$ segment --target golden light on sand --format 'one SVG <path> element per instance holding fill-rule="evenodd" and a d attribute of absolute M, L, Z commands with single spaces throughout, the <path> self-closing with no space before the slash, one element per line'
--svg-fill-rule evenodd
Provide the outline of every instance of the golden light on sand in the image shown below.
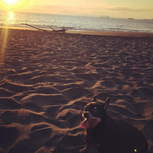
<path fill-rule="evenodd" d="M 5 56 L 5 51 L 7 46 L 7 42 L 9 30 L 8 28 L 3 28 L 2 32 L 0 36 L 1 41 L 0 50 L 0 71 L 2 68 L 2 66 L 4 62 Z M 14 12 L 10 11 L 7 13 L 7 24 L 10 25 L 8 24 L 13 24 L 14 22 L 15 15 Z"/>
<path fill-rule="evenodd" d="M 16 0 L 5 0 L 8 5 L 11 5 L 16 3 L 18 1 Z"/>
<path fill-rule="evenodd" d="M 0 36 L 0 40 L 2 37 L 2 42 L 0 50 L 0 71 L 2 69 L 3 61 L 4 63 L 5 52 L 6 46 L 8 35 L 8 29 L 6 28 L 5 27 L 2 31 L 1 35 Z"/>

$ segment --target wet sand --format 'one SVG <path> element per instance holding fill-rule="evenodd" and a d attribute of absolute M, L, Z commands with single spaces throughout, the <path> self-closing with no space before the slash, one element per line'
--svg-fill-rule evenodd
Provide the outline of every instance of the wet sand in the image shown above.
<path fill-rule="evenodd" d="M 127 33 L 114 33 L 112 34 L 104 32 L 100 35 L 89 32 L 82 34 L 67 33 L 65 34 L 24 30 L 10 29 L 0 29 L 0 45 L 1 49 L 0 56 L 0 153 L 76 153 L 85 146 L 83 138 L 84 131 L 80 125 L 83 119 L 81 114 L 84 107 L 96 94 L 99 101 L 103 101 L 110 96 L 111 102 L 108 108 L 108 113 L 111 117 L 125 120 L 139 129 L 146 136 L 149 146 L 149 150 L 153 153 L 153 38 L 152 34 L 143 34 L 137 33 L 133 34 Z"/>

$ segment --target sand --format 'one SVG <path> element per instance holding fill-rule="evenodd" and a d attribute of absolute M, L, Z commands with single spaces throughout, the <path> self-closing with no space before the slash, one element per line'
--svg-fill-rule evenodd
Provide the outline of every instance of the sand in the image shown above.
<path fill-rule="evenodd" d="M 77 153 L 79 149 L 85 146 L 83 138 L 84 131 L 80 125 L 83 119 L 81 114 L 84 107 L 96 94 L 99 101 L 103 101 L 110 96 L 111 102 L 108 108 L 108 113 L 111 117 L 125 120 L 133 125 L 143 132 L 149 144 L 149 150 L 153 153 L 153 37 L 150 35 L 139 34 L 135 35 L 120 33 L 107 34 L 105 33 L 101 36 L 96 35 L 68 34 L 63 34 L 25 30 L 9 29 L 0 29 L 0 45 L 1 49 L 0 56 L 0 153 L 73 153 Z"/>

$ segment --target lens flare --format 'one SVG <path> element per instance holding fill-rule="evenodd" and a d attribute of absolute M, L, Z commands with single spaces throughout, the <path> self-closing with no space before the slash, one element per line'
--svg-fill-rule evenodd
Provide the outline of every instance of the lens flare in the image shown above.
<path fill-rule="evenodd" d="M 3 30 L 0 36 L 0 38 L 2 42 L 1 46 L 0 47 L 1 47 L 0 50 L 0 71 L 1 71 L 4 64 L 5 54 L 6 47 L 8 35 L 8 29 L 7 28 L 3 28 Z"/>

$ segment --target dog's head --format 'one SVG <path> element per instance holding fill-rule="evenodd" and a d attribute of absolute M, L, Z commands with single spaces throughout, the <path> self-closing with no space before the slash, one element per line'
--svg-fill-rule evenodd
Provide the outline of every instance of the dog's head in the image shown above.
<path fill-rule="evenodd" d="M 101 122 L 106 115 L 106 111 L 107 107 L 108 106 L 110 101 L 109 98 L 106 99 L 104 103 L 100 102 L 96 102 L 96 97 L 94 97 L 94 100 L 86 105 L 84 108 L 84 110 L 82 114 L 82 115 L 84 119 L 84 120 L 81 125 L 83 127 L 81 128 L 87 129 L 91 129 L 97 126 L 99 122 Z"/>

